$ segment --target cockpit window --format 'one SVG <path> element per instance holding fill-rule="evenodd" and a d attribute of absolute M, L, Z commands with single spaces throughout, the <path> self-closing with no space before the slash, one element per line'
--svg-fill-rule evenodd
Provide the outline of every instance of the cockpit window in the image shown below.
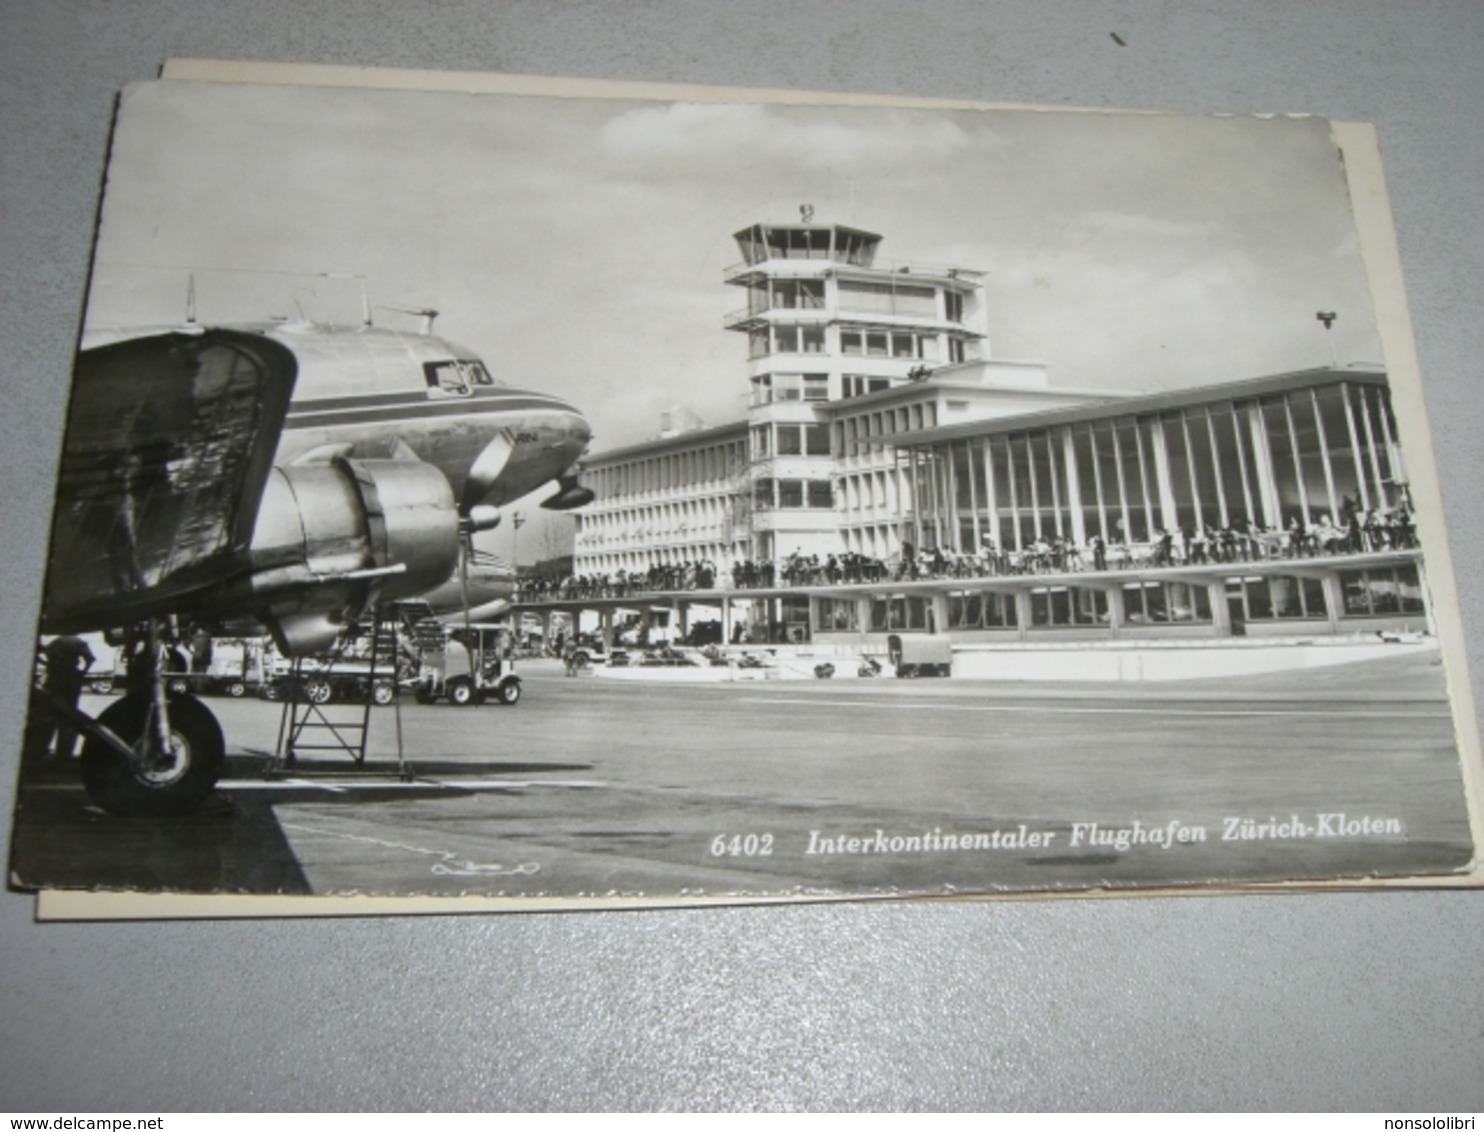
<path fill-rule="evenodd" d="M 450 360 L 426 363 L 423 368 L 429 389 L 448 395 L 467 395 L 473 386 L 493 386 L 494 382 L 482 362 L 475 360 Z"/>
<path fill-rule="evenodd" d="M 464 395 L 470 392 L 470 386 L 465 373 L 458 362 L 450 361 L 425 363 L 424 370 L 429 389 L 451 395 Z"/>
<path fill-rule="evenodd" d="M 491 386 L 495 384 L 482 362 L 477 360 L 458 363 L 466 370 L 470 384 L 478 386 Z"/>

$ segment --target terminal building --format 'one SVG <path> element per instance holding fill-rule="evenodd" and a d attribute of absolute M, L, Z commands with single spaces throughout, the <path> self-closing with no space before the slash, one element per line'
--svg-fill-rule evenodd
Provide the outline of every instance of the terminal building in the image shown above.
<path fill-rule="evenodd" d="M 769 563 L 794 553 L 821 557 L 848 552 L 884 559 L 899 554 L 910 525 L 912 484 L 891 450 L 871 442 L 882 436 L 1086 402 L 1092 394 L 1052 389 L 1041 364 L 990 361 L 981 271 L 880 259 L 881 236 L 852 228 L 806 223 L 756 225 L 734 233 L 742 258 L 724 276 L 745 295 L 745 304 L 724 317 L 724 327 L 745 336 L 749 407 L 745 421 L 689 432 L 668 421 L 660 439 L 585 458 L 584 477 L 596 500 L 578 515 L 573 571 L 579 575 L 643 572 L 653 565 L 709 560 L 723 567 L 738 559 Z"/>
<path fill-rule="evenodd" d="M 1144 396 L 1052 388 L 1043 365 L 991 358 L 981 273 L 972 269 L 884 261 L 875 233 L 805 222 L 755 225 L 735 234 L 743 259 L 724 274 L 747 298 L 724 325 L 746 336 L 747 419 L 712 428 L 672 428 L 657 440 L 590 457 L 585 468 L 596 501 L 578 515 L 573 583 L 545 602 L 549 609 L 598 609 L 606 627 L 620 595 L 656 592 L 654 568 L 667 567 L 659 593 L 629 607 L 672 611 L 671 635 L 683 634 L 701 606 L 735 638 L 866 646 L 897 633 L 947 633 L 959 645 L 1200 638 L 1369 635 L 1430 630 L 1431 620 L 1385 373 L 1376 368 L 1336 367 L 1217 383 Z"/>

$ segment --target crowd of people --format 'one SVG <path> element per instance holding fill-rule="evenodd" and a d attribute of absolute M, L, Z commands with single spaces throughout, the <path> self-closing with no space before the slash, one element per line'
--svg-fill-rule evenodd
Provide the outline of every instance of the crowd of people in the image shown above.
<path fill-rule="evenodd" d="M 644 570 L 619 570 L 613 573 L 574 575 L 563 578 L 527 579 L 520 581 L 516 600 L 530 602 L 609 597 L 625 597 L 642 593 L 716 589 L 718 574 L 716 565 L 708 559 L 676 563 L 657 563 Z"/>
<path fill-rule="evenodd" d="M 729 569 L 732 590 L 1045 574 L 1256 561 L 1407 549 L 1417 546 L 1414 518 L 1408 508 L 1362 511 L 1347 500 L 1339 524 L 1326 515 L 1308 524 L 1296 514 L 1285 528 L 1261 527 L 1252 522 L 1156 531 L 1148 542 L 1106 542 L 1100 534 L 1080 545 L 1070 538 L 1042 534 L 1018 550 L 1004 549 L 987 537 L 978 553 L 960 552 L 939 546 L 919 553 L 911 543 L 903 543 L 900 553 L 886 560 L 855 553 L 821 556 L 797 551 L 776 561 L 736 560 Z M 517 599 L 530 601 L 625 597 L 638 594 L 716 589 L 725 582 L 712 560 L 653 565 L 647 569 L 523 582 Z"/>

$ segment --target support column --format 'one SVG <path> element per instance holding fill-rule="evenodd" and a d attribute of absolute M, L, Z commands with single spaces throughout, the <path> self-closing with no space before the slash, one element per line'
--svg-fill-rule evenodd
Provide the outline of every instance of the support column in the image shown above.
<path fill-rule="evenodd" d="M 1063 457 L 1064 479 L 1067 489 L 1067 505 L 1070 517 L 1072 541 L 1079 550 L 1087 545 L 1087 536 L 1084 519 L 1080 479 L 1076 460 L 1074 435 L 1071 426 L 1059 430 Z"/>
<path fill-rule="evenodd" d="M 1362 447 L 1355 425 L 1354 413 L 1350 383 L 1341 383 L 1341 393 L 1348 434 L 1359 493 L 1361 508 L 1368 513 L 1371 508 L 1370 494 L 1362 456 Z"/>
<path fill-rule="evenodd" d="M 1208 599 L 1212 613 L 1214 635 L 1221 637 L 1232 637 L 1232 626 L 1226 592 L 1226 584 L 1224 580 L 1218 580 L 1207 584 Z"/>
<path fill-rule="evenodd" d="M 1123 590 L 1121 585 L 1113 585 L 1108 588 L 1107 593 L 1109 612 L 1110 635 L 1114 639 L 1120 638 L 1122 628 L 1126 623 L 1126 609 Z"/>
<path fill-rule="evenodd" d="M 1283 526 L 1280 503 L 1273 474 L 1273 461 L 1261 406 L 1254 404 L 1246 410 L 1253 451 L 1258 465 L 1254 470 L 1258 488 L 1258 502 L 1262 512 L 1261 525 L 1281 530 Z"/>
<path fill-rule="evenodd" d="M 1017 589 L 1013 594 L 1016 610 L 1018 637 L 1020 641 L 1028 640 L 1032 613 L 1029 589 Z"/>
<path fill-rule="evenodd" d="M 986 490 L 987 497 L 985 504 L 988 517 L 988 532 L 997 552 L 1005 550 L 999 523 L 998 492 L 1004 489 L 996 483 L 993 462 L 993 437 L 986 437 L 983 448 Z M 975 550 L 982 549 L 982 545 Z"/>
<path fill-rule="evenodd" d="M 1309 394 L 1309 402 L 1314 417 L 1317 439 L 1328 499 L 1330 521 L 1337 525 L 1343 523 L 1340 495 L 1336 489 L 1327 434 L 1316 389 L 1310 389 Z"/>
<path fill-rule="evenodd" d="M 1284 414 L 1289 436 L 1290 450 L 1295 472 L 1295 478 L 1299 497 L 1301 522 L 1306 528 L 1311 521 L 1311 512 L 1295 422 L 1290 399 L 1286 395 L 1283 399 Z"/>
<path fill-rule="evenodd" d="M 1322 579 L 1329 630 L 1332 635 L 1337 635 L 1341 632 L 1339 622 L 1344 600 L 1343 587 L 1338 573 L 1331 572 L 1324 575 Z"/>
<path fill-rule="evenodd" d="M 933 630 L 934 634 L 944 634 L 948 632 L 949 626 L 949 607 L 948 596 L 946 592 L 941 592 L 930 595 L 931 606 L 934 620 Z"/>
<path fill-rule="evenodd" d="M 1167 441 L 1165 436 L 1163 419 L 1156 417 L 1151 423 L 1152 454 L 1161 519 L 1161 529 L 1172 533 L 1179 531 L 1178 512 L 1174 497 Z"/>

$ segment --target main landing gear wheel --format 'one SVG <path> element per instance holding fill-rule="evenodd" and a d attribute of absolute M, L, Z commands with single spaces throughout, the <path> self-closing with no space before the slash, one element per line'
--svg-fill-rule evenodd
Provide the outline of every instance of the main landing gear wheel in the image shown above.
<path fill-rule="evenodd" d="M 96 719 L 134 749 L 139 757 L 132 760 L 94 735 L 87 738 L 81 751 L 81 777 L 89 797 L 104 810 L 120 816 L 175 816 L 191 811 L 210 794 L 223 769 L 225 748 L 222 732 L 213 714 L 193 696 L 172 697 L 169 701 L 170 749 L 149 755 L 148 748 L 153 746 L 152 702 L 149 696 L 130 695 L 110 705 Z"/>

